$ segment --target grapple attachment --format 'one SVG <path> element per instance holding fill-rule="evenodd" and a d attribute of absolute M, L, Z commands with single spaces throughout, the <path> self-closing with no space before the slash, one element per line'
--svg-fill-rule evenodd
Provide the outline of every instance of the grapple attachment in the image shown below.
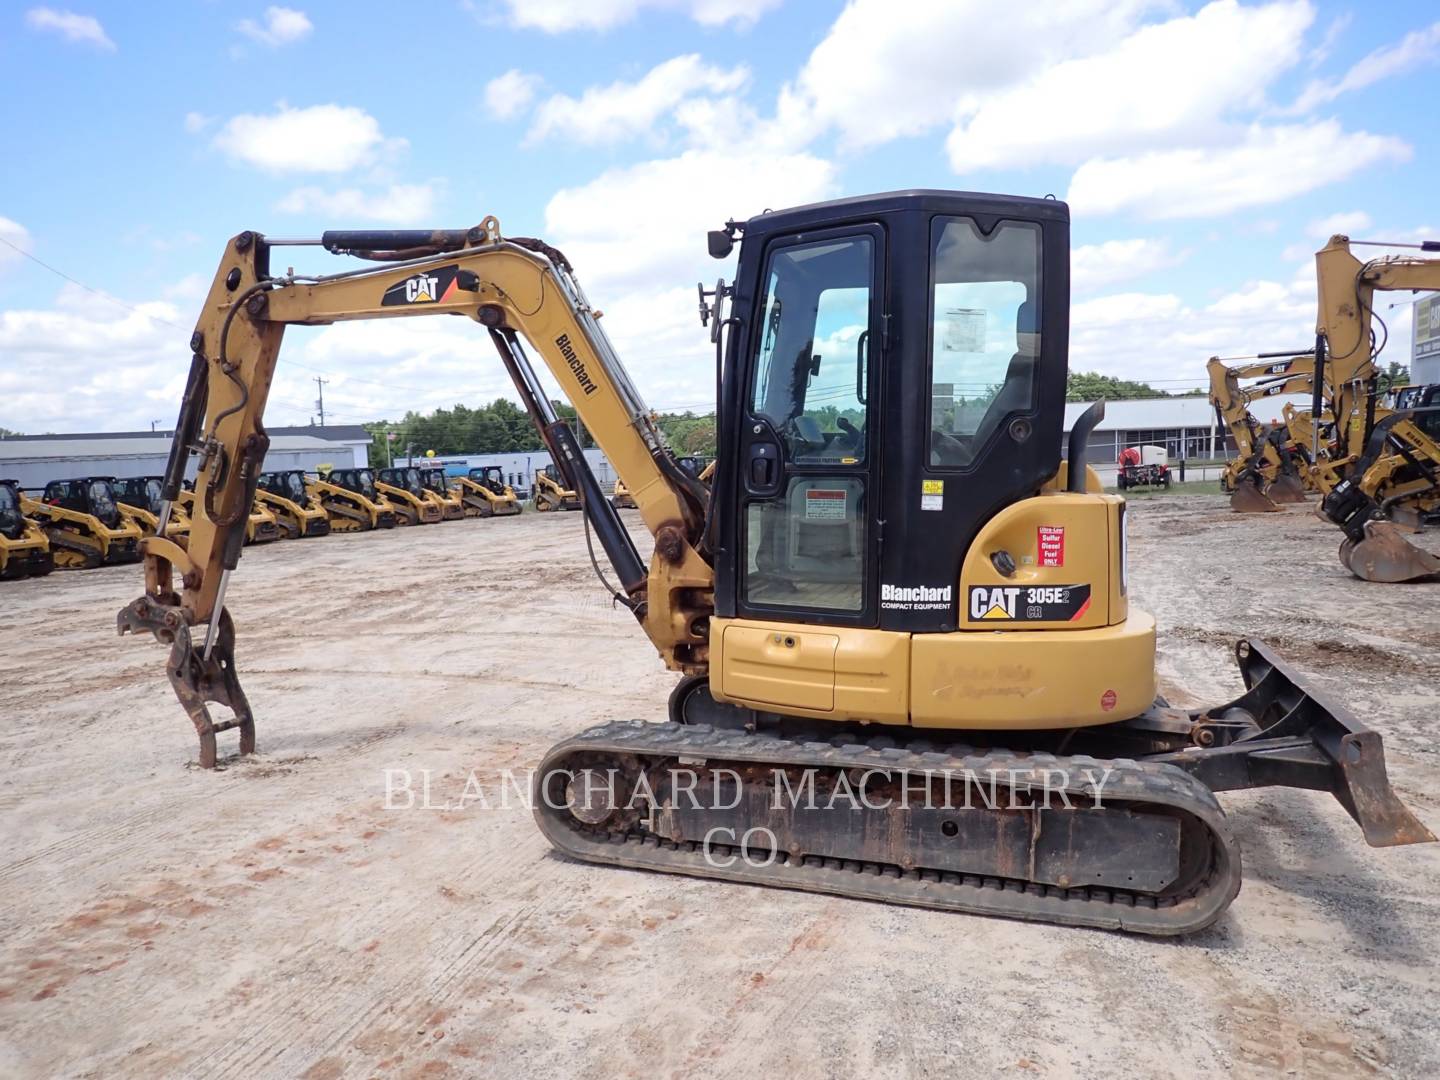
<path fill-rule="evenodd" d="M 1339 555 L 1341 562 L 1356 576 L 1366 581 L 1389 583 L 1411 582 L 1440 577 L 1440 558 L 1418 547 L 1406 540 L 1400 527 L 1394 522 L 1383 520 L 1371 520 L 1364 523 L 1364 538 L 1358 541 L 1348 538 L 1341 545 Z"/>

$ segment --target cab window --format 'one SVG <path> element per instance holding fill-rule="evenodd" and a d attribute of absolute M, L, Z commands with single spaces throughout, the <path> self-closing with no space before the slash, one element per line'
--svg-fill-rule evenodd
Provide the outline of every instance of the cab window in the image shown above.
<path fill-rule="evenodd" d="M 1041 228 L 1035 223 L 1000 221 L 987 235 L 971 217 L 935 218 L 931 233 L 932 308 L 929 463 L 932 468 L 965 468 L 971 464 L 994 433 L 1014 414 L 1033 410 L 1040 348 L 1041 302 Z"/>

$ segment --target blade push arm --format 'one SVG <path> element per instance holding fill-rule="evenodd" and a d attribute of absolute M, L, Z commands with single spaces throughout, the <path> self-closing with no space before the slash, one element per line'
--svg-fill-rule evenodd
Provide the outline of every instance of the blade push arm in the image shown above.
<path fill-rule="evenodd" d="M 326 233 L 322 245 L 387 264 L 326 276 L 270 275 L 271 244 L 256 233 L 241 233 L 228 244 L 191 342 L 193 361 L 162 495 L 168 502 L 176 497 L 191 454 L 197 456 L 196 512 L 185 548 L 158 535 L 145 541 L 146 594 L 120 613 L 120 632 L 145 630 L 172 644 L 171 679 L 202 735 L 202 756 L 209 717 L 203 700 L 235 704 L 212 690 L 235 677 L 224 589 L 239 560 L 246 519 L 268 446 L 262 415 L 286 325 L 460 314 L 484 326 L 557 464 L 577 483 L 587 516 L 620 578 L 623 596 L 669 667 L 695 674 L 708 666 L 708 617 L 713 609 L 713 571 L 703 552 L 706 490 L 674 461 L 654 418 L 635 389 L 562 254 L 537 240 L 504 240 L 493 217 L 472 230 Z M 558 419 L 526 356 L 522 340 L 534 347 L 633 496 L 656 545 L 647 571 L 611 505 L 604 499 L 568 425 Z M 205 626 L 204 646 L 189 644 L 189 627 Z"/>

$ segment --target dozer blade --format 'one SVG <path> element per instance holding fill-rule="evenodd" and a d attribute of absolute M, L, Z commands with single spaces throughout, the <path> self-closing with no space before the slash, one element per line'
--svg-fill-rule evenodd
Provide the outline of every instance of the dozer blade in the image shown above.
<path fill-rule="evenodd" d="M 1373 519 L 1364 524 L 1365 538 L 1357 543 L 1346 539 L 1340 550 L 1341 562 L 1356 576 L 1366 581 L 1389 583 L 1413 582 L 1440 577 L 1440 558 L 1414 545 L 1405 539 L 1396 523 Z"/>
<path fill-rule="evenodd" d="M 1301 478 L 1292 474 L 1282 474 L 1270 485 L 1265 494 L 1275 503 L 1302 503 L 1308 501 Z"/>
<path fill-rule="evenodd" d="M 1361 828 L 1368 845 L 1379 847 L 1434 842 L 1437 837 L 1404 806 L 1389 783 L 1382 736 L 1364 726 L 1348 710 L 1304 685 L 1304 679 L 1262 641 L 1242 640 L 1236 644 L 1236 656 L 1247 690 L 1239 699 L 1191 717 L 1202 725 L 1213 720 L 1214 745 L 1144 758 L 1148 762 L 1164 762 L 1180 767 L 1213 791 L 1279 786 L 1330 792 Z M 1226 737 L 1238 718 L 1244 718 L 1243 734 L 1231 741 Z"/>
<path fill-rule="evenodd" d="M 1277 502 L 1262 492 L 1254 484 L 1247 481 L 1240 481 L 1231 495 L 1231 509 L 1239 513 L 1259 513 L 1276 512 L 1281 509 Z"/>

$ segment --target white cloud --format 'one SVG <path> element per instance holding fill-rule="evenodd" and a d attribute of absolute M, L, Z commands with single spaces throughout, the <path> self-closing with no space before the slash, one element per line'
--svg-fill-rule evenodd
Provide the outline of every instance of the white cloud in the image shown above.
<path fill-rule="evenodd" d="M 508 120 L 517 116 L 531 104 L 543 81 L 540 76 L 521 72 L 517 69 L 511 69 L 487 82 L 484 91 L 484 100 L 489 111 L 500 120 Z"/>
<path fill-rule="evenodd" d="M 31 247 L 31 238 L 27 229 L 19 223 L 4 216 L 0 216 L 0 238 L 6 242 L 0 245 L 0 267 L 11 261 L 19 260 L 21 251 L 29 251 Z"/>
<path fill-rule="evenodd" d="M 26 12 L 26 22 L 31 28 L 42 31 L 59 33 L 66 41 L 89 44 L 105 51 L 116 51 L 116 45 L 108 36 L 99 20 L 92 16 L 38 6 Z"/>
<path fill-rule="evenodd" d="M 1364 211 L 1354 211 L 1333 214 L 1321 219 L 1309 223 L 1306 228 L 1307 235 L 1322 240 L 1327 240 L 1330 236 L 1338 234 L 1351 235 L 1355 232 L 1369 228 L 1372 224 L 1372 217 Z"/>
<path fill-rule="evenodd" d="M 1368 54 L 1349 69 L 1340 79 L 1332 81 L 1316 80 L 1308 84 L 1290 110 L 1297 113 L 1306 112 L 1333 101 L 1344 94 L 1366 87 L 1391 76 L 1440 60 L 1440 21 L 1428 27 L 1408 33 L 1399 43 L 1382 47 Z"/>
<path fill-rule="evenodd" d="M 1103 214 L 1129 210 L 1149 219 L 1183 218 L 1222 214 L 1247 207 L 1277 203 L 1341 179 L 1379 163 L 1408 161 L 1412 149 L 1398 137 L 1344 132 L 1334 120 L 1313 124 L 1270 127 L 1253 125 L 1229 146 L 1213 149 L 1162 150 L 1133 156 L 1086 161 L 1073 175 L 1067 198 L 1079 214 Z"/>
<path fill-rule="evenodd" d="M 715 27 L 732 23 L 743 28 L 754 24 L 765 12 L 779 6 L 782 0 L 503 0 L 505 9 L 504 24 L 541 30 L 548 33 L 559 33 L 576 30 L 606 30 L 633 20 L 644 10 L 673 11 L 684 13 L 701 25 Z M 478 6 L 472 3 L 468 5 L 473 11 Z"/>
<path fill-rule="evenodd" d="M 435 203 L 435 185 L 430 183 L 417 184 L 395 184 L 380 192 L 367 192 L 353 187 L 331 191 L 315 186 L 300 187 L 285 195 L 276 206 L 277 210 L 287 213 L 305 213 L 323 216 L 336 220 L 377 221 L 392 224 L 424 223 L 430 220 Z"/>
<path fill-rule="evenodd" d="M 295 109 L 281 102 L 275 113 L 267 115 L 242 114 L 229 120 L 215 137 L 214 145 L 235 159 L 269 171 L 343 172 L 371 162 L 383 151 L 402 149 L 405 140 L 385 138 L 376 119 L 361 108 L 328 104 Z"/>
<path fill-rule="evenodd" d="M 618 82 L 585 90 L 579 99 L 559 93 L 547 99 L 537 108 L 530 142 L 557 135 L 588 145 L 614 143 L 651 132 L 663 116 L 685 103 L 706 94 L 729 94 L 741 88 L 749 77 L 745 66 L 726 69 L 704 63 L 699 54 L 687 54 L 662 62 L 634 83 Z"/>
<path fill-rule="evenodd" d="M 813 51 L 794 82 L 782 90 L 777 111 L 787 130 L 802 143 L 830 126 L 839 130 L 847 147 L 869 147 L 898 137 L 918 135 L 952 120 L 958 107 L 973 108 L 983 95 L 1014 86 L 1058 60 L 1087 55 L 1129 32 L 1144 9 L 1156 6 L 1154 0 L 1074 0 L 1065 4 L 1029 4 L 1003 0 L 916 0 L 901 7 L 892 0 L 852 0 Z"/>
<path fill-rule="evenodd" d="M 297 42 L 309 35 L 313 29 L 313 24 L 303 11 L 277 6 L 270 6 L 265 9 L 263 20 L 243 19 L 236 26 L 237 31 L 255 41 L 273 48 Z"/>
<path fill-rule="evenodd" d="M 1136 238 L 1128 240 L 1114 240 L 1092 245 L 1078 246 L 1071 250 L 1071 280 L 1073 293 L 1093 292 L 1147 276 L 1157 271 L 1177 266 L 1188 257 L 1188 252 L 1173 252 L 1167 239 Z"/>
<path fill-rule="evenodd" d="M 1071 165 L 1102 154 L 1223 140 L 1225 118 L 1232 110 L 1262 106 L 1266 85 L 1301 59 L 1304 34 L 1314 15 L 1306 0 L 1243 8 L 1232 0 L 1215 0 L 1195 14 L 1138 29 L 1105 52 L 1051 65 L 1013 88 L 959 106 L 959 121 L 946 142 L 952 169 L 962 174 L 981 168 L 1055 163 Z"/>

